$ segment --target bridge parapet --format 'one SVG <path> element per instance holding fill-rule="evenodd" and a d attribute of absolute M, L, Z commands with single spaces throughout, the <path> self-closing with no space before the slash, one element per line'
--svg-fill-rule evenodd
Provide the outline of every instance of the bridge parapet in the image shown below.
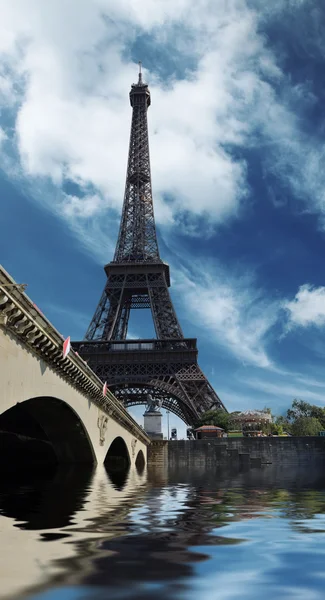
<path fill-rule="evenodd" d="M 82 394 L 144 443 L 149 446 L 150 439 L 144 431 L 125 409 L 121 402 L 108 390 L 104 398 L 103 393 L 103 383 L 81 357 L 72 349 L 65 359 L 62 350 L 64 338 L 41 312 L 27 295 L 23 291 L 0 264 L 0 327 L 11 331 L 19 341 L 28 347 L 62 377 L 77 389 Z"/>

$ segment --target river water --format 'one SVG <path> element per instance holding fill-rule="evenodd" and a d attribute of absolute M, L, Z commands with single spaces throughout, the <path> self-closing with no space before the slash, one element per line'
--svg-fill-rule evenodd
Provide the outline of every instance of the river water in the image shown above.
<path fill-rule="evenodd" d="M 118 473 L 108 474 L 103 467 L 93 471 L 69 468 L 51 472 L 0 477 L 0 598 L 32 598 L 36 600 L 139 599 L 233 600 L 279 599 L 311 600 L 324 599 L 325 592 L 325 479 L 321 472 L 275 471 L 271 466 L 242 473 L 222 473 L 215 471 L 185 470 Z"/>

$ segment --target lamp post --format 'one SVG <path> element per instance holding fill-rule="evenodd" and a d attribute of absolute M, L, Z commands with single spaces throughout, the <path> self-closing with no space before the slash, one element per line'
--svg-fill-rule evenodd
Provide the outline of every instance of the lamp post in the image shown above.
<path fill-rule="evenodd" d="M 167 417 L 168 433 L 168 440 L 170 439 L 169 426 L 169 412 L 171 411 L 167 410 L 166 413 L 167 413 Z"/>

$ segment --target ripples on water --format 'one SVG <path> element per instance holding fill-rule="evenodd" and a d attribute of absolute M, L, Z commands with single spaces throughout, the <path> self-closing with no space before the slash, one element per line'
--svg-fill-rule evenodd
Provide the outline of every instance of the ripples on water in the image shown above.
<path fill-rule="evenodd" d="M 270 468 L 225 475 L 218 472 L 180 471 L 140 473 L 136 472 L 107 474 L 103 467 L 91 472 L 85 470 L 63 469 L 53 473 L 28 475 L 24 478 L 2 478 L 0 485 L 0 597 L 5 598 L 32 598 L 36 600 L 141 599 L 249 600 L 283 598 L 311 600 L 323 599 L 325 595 L 324 563 L 325 555 L 325 486 L 322 474 L 286 471 L 277 472 Z"/>

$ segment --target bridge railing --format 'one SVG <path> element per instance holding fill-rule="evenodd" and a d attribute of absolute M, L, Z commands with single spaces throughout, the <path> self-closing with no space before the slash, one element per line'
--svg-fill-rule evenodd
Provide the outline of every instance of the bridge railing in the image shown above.
<path fill-rule="evenodd" d="M 17 284 L 0 264 L 0 326 L 7 328 L 26 345 L 51 366 L 53 370 L 57 371 L 78 390 L 137 437 L 141 439 L 144 443 L 149 444 L 150 440 L 144 431 L 125 409 L 121 402 L 108 390 L 106 396 L 103 396 L 103 383 L 80 356 L 72 349 L 66 358 L 63 358 L 63 337 L 24 292 L 21 285 Z"/>

